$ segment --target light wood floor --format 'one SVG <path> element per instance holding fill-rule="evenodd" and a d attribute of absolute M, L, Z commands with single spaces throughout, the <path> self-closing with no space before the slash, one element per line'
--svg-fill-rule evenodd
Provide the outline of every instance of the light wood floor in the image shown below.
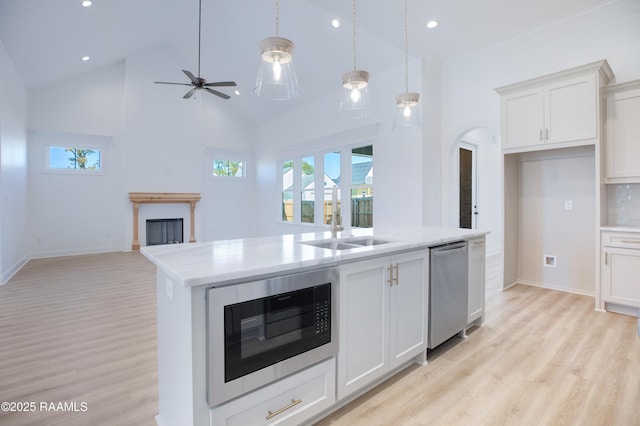
<path fill-rule="evenodd" d="M 507 291 L 494 293 L 487 298 L 487 320 L 485 325 L 472 331 L 466 341 L 452 340 L 429 354 L 429 365 L 413 366 L 320 422 L 318 426 L 339 425 L 640 425 L 640 338 L 636 337 L 636 319 L 622 315 L 594 312 L 592 298 L 525 286 L 517 286 Z M 87 412 L 59 413 L 37 411 L 32 413 L 0 413 L 0 425 L 153 425 L 157 407 L 157 384 L 155 284 L 155 268 L 137 252 L 33 260 L 7 284 L 0 287 L 0 401 L 57 402 L 86 402 Z"/>

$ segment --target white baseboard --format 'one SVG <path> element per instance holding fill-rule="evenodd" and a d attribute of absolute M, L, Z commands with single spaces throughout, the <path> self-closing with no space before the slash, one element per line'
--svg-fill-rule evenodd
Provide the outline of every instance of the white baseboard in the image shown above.
<path fill-rule="evenodd" d="M 512 286 L 516 284 L 522 284 L 542 288 L 553 290 L 560 291 L 568 293 L 577 294 L 592 297 L 596 295 L 592 292 L 576 289 L 555 286 L 542 283 L 535 282 L 524 280 L 518 279 L 516 282 L 508 286 L 507 288 Z"/>
<path fill-rule="evenodd" d="M 118 246 L 110 246 L 106 247 L 101 247 L 82 249 L 76 249 L 60 250 L 50 251 L 32 252 L 30 258 L 33 259 L 60 257 L 102 253 L 126 251 L 122 247 Z"/>
<path fill-rule="evenodd" d="M 7 271 L 3 271 L 2 274 L 0 285 L 4 285 L 23 267 L 27 264 L 30 259 L 31 258 L 27 255 L 12 265 Z"/>

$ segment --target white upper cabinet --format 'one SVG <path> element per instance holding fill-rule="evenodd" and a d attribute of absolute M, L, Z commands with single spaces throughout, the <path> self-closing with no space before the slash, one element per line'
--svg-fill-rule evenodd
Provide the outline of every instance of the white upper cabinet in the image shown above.
<path fill-rule="evenodd" d="M 606 89 L 606 137 L 605 142 L 606 170 L 606 183 L 640 183 L 640 79 L 632 82 L 611 86 Z"/>
<path fill-rule="evenodd" d="M 593 144 L 599 139 L 600 105 L 599 88 L 607 84 L 614 77 L 606 61 L 599 62 L 496 89 L 501 96 L 501 108 L 502 146 L 504 151 L 515 152 L 566 147 Z"/>

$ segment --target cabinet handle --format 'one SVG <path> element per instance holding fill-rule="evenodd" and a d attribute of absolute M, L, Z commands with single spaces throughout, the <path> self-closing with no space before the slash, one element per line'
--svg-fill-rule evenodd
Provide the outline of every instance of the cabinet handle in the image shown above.
<path fill-rule="evenodd" d="M 540 141 L 543 141 L 543 129 L 540 129 Z"/>
<path fill-rule="evenodd" d="M 545 132 L 546 140 L 550 139 L 549 138 L 549 129 L 547 128 L 546 127 Z"/>
<path fill-rule="evenodd" d="M 295 406 L 301 403 L 303 401 L 300 399 L 296 400 L 292 399 L 290 404 L 277 410 L 273 412 L 269 410 L 268 413 L 269 414 L 265 417 L 267 421 L 268 420 Z"/>
<path fill-rule="evenodd" d="M 639 244 L 640 242 L 640 240 L 621 240 L 620 243 L 629 244 Z"/>
<path fill-rule="evenodd" d="M 399 285 L 399 265 L 400 264 L 396 263 L 395 268 L 396 271 L 395 278 L 396 285 Z"/>
<path fill-rule="evenodd" d="M 388 268 L 389 274 L 389 279 L 386 281 L 391 285 L 389 286 L 393 286 L 395 280 L 396 285 L 398 285 L 398 280 L 399 266 L 397 262 L 394 267 L 394 265 L 390 265 Z M 394 275 L 394 268 L 395 270 L 395 278 Z"/>
<path fill-rule="evenodd" d="M 605 265 L 609 264 L 608 263 L 608 252 L 605 252 Z"/>

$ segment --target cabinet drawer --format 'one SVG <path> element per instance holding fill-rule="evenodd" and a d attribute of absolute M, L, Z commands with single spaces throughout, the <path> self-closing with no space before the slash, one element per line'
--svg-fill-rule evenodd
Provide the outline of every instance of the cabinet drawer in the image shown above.
<path fill-rule="evenodd" d="M 640 233 L 626 233 L 622 232 L 618 233 L 611 233 L 607 232 L 602 234 L 602 245 L 607 246 L 622 247 L 627 248 L 640 249 Z"/>
<path fill-rule="evenodd" d="M 335 402 L 335 357 L 314 366 L 218 407 L 212 408 L 210 417 L 211 425 L 241 426 L 252 425 L 297 425 L 326 409 Z"/>

